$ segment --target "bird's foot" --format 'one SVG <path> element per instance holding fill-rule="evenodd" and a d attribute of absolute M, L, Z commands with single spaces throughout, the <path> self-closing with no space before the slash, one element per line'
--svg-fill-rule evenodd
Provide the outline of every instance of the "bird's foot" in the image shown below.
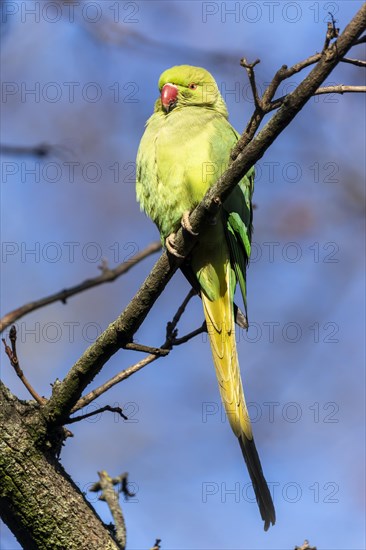
<path fill-rule="evenodd" d="M 178 253 L 176 249 L 175 239 L 176 233 L 172 233 L 166 238 L 165 242 L 165 246 L 168 252 L 172 255 L 179 259 L 184 259 L 184 256 Z"/>
<path fill-rule="evenodd" d="M 190 213 L 189 211 L 185 211 L 182 216 L 181 220 L 181 224 L 182 228 L 190 234 L 195 237 L 198 236 L 198 233 L 194 231 L 191 225 L 189 218 Z"/>

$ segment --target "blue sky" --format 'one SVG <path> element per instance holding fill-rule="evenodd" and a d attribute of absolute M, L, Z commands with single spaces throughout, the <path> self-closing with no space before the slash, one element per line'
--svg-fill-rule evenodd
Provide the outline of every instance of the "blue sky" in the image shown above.
<path fill-rule="evenodd" d="M 247 334 L 238 331 L 237 342 L 247 399 L 265 475 L 273 490 L 278 524 L 265 533 L 248 485 L 248 476 L 239 448 L 222 413 L 209 346 L 203 335 L 172 352 L 170 356 L 153 364 L 98 399 L 98 405 L 117 404 L 127 409 L 130 419 L 127 423 L 108 414 L 72 427 L 75 437 L 67 441 L 60 460 L 84 491 L 96 480 L 98 470 L 105 469 L 113 476 L 127 470 L 138 495 L 123 505 L 128 531 L 128 549 L 150 548 L 158 536 L 165 550 L 280 550 L 302 544 L 305 538 L 322 550 L 364 549 L 365 278 L 364 273 L 364 96 L 358 95 L 314 97 L 264 156 L 257 168 L 253 256 L 248 275 L 248 297 L 251 326 Z M 113 267 L 159 237 L 156 229 L 135 204 L 134 162 L 145 121 L 152 112 L 159 74 L 170 66 L 183 63 L 203 66 L 213 74 L 228 104 L 231 123 L 241 132 L 253 109 L 246 74 L 239 64 L 240 58 L 261 59 L 255 74 L 262 89 L 281 65 L 290 65 L 322 49 L 328 11 L 332 11 L 341 30 L 361 6 L 361 2 L 153 2 L 82 2 L 72 10 L 66 2 L 8 2 L 3 9 L 1 68 L 3 84 L 1 142 L 27 146 L 44 142 L 57 146 L 53 155 L 41 160 L 30 156 L 2 158 L 2 313 L 98 274 L 102 257 Z M 156 258 L 151 256 L 115 283 L 75 296 L 66 305 L 54 304 L 18 321 L 19 351 L 24 368 L 40 394 L 50 395 L 50 383 L 64 375 L 93 339 L 122 311 L 149 272 Z M 179 272 L 167 287 L 136 336 L 139 342 L 157 346 L 164 341 L 166 325 L 190 288 Z M 93 383 L 92 388 L 141 358 L 138 354 L 125 351 L 115 355 Z M 327 83 L 362 84 L 361 69 L 342 63 Z M 204 318 L 197 297 L 189 306 L 179 328 L 180 335 L 199 326 Z M 2 379 L 17 396 L 29 398 L 8 365 L 2 350 Z M 0 541 L 2 550 L 20 548 L 3 524 Z M 105 503 L 94 503 L 104 521 L 111 521 Z M 297 74 L 280 95 L 302 80 Z M 349 56 L 362 58 L 363 52 L 359 45 Z"/>

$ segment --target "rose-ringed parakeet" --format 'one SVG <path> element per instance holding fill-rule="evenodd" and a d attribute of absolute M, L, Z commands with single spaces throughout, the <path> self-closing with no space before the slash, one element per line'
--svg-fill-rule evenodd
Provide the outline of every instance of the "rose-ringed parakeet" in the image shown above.
<path fill-rule="evenodd" d="M 163 242 L 174 253 L 174 243 L 171 236 L 179 227 L 181 223 L 186 230 L 191 230 L 187 214 L 200 202 L 208 188 L 216 181 L 229 164 L 231 151 L 240 136 L 229 123 L 226 105 L 211 74 L 202 68 L 184 65 L 173 67 L 163 72 L 159 80 L 160 97 L 156 101 L 153 115 L 148 119 L 137 155 L 137 197 L 141 207 L 157 225 Z M 183 270 L 200 292 L 221 396 L 231 427 L 239 442 L 251 479 L 265 529 L 275 522 L 275 512 L 271 496 L 263 473 L 253 437 L 252 430 L 243 392 L 235 340 L 234 291 L 238 281 L 246 308 L 246 267 L 250 256 L 252 227 L 252 197 L 255 171 L 251 169 L 227 198 L 217 218 L 203 231 Z"/>

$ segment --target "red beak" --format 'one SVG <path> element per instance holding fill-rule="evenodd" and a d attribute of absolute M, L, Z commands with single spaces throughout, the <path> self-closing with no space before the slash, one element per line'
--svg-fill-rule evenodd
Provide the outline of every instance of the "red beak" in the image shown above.
<path fill-rule="evenodd" d="M 166 112 L 170 112 L 170 111 L 175 105 L 177 100 L 178 90 L 176 86 L 172 84 L 168 83 L 163 86 L 163 87 L 161 91 L 161 99 L 162 105 Z"/>

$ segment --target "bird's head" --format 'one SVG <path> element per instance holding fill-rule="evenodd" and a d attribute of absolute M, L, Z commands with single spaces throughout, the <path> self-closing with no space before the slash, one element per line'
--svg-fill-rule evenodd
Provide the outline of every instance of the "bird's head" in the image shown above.
<path fill-rule="evenodd" d="M 185 65 L 175 66 L 163 72 L 159 80 L 160 100 L 160 107 L 167 115 L 174 109 L 189 106 L 203 106 L 217 110 L 227 118 L 227 111 L 225 103 L 221 96 L 217 85 L 211 74 L 203 68 Z M 159 104 L 159 99 L 156 103 Z"/>

